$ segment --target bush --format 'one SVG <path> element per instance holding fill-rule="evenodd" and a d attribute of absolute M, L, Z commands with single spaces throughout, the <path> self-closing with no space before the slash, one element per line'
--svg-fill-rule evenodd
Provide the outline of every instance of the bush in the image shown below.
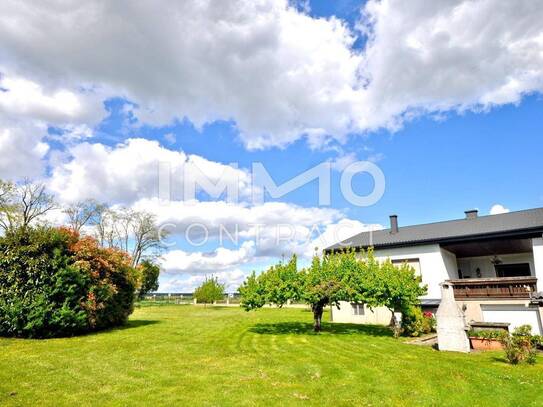
<path fill-rule="evenodd" d="M 205 282 L 195 290 L 194 295 L 198 303 L 202 303 L 206 304 L 221 300 L 224 296 L 224 285 L 219 283 L 218 279 L 213 277 L 209 278 L 206 277 Z"/>
<path fill-rule="evenodd" d="M 488 340 L 503 340 L 506 335 L 507 337 L 507 331 L 503 330 L 488 329 L 486 330 L 471 330 L 468 332 L 468 336 L 470 337 Z"/>
<path fill-rule="evenodd" d="M 118 325 L 125 322 L 133 307 L 135 282 L 127 254 L 120 252 L 100 248 L 94 239 L 85 238 L 80 240 L 77 234 L 65 230 L 43 227 L 19 229 L 7 232 L 0 240 L 0 335 L 5 336 L 42 338 L 74 335 L 89 331 Z"/>
<path fill-rule="evenodd" d="M 427 312 L 423 313 L 420 307 L 414 306 L 409 308 L 402 313 L 402 322 L 401 326 L 403 334 L 409 336 L 416 337 L 434 332 L 436 329 L 436 320 L 432 313 Z"/>
<path fill-rule="evenodd" d="M 524 325 L 516 328 L 511 335 L 506 335 L 501 339 L 504 346 L 506 357 L 509 362 L 514 365 L 524 362 L 531 364 L 535 364 L 536 360 L 536 346 L 537 338 L 531 335 L 531 325 Z"/>

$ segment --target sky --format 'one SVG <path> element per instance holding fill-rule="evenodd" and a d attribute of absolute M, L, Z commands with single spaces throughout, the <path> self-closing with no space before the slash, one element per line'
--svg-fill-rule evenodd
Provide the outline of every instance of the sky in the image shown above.
<path fill-rule="evenodd" d="M 259 0 L 159 2 L 127 1 L 53 1 L 35 2 L 6 0 L 0 18 L 0 178 L 21 181 L 25 176 L 44 183 L 63 205 L 87 198 L 154 213 L 159 223 L 172 229 L 167 248 L 161 256 L 160 292 L 190 292 L 208 275 L 215 275 L 233 292 L 252 270 L 261 271 L 286 256 L 297 254 L 302 264 L 330 244 L 360 232 L 388 227 L 388 215 L 398 214 L 400 226 L 460 218 L 465 210 L 476 208 L 484 215 L 543 206 L 543 139 L 543 6 L 531 0 L 425 1 L 421 0 L 315 1 Z M 315 179 L 281 195 L 265 192 L 263 201 L 254 200 L 253 165 L 260 162 L 278 186 L 310 170 L 330 173 L 330 204 L 319 202 L 319 193 L 327 188 Z M 236 186 L 237 198 L 199 188 L 192 197 L 183 189 L 203 174 L 210 182 Z M 361 205 L 346 197 L 341 179 L 360 197 L 376 192 L 374 201 Z M 166 164 L 169 189 L 166 200 L 160 181 Z M 357 172 L 351 164 L 361 162 L 379 173 Z"/>

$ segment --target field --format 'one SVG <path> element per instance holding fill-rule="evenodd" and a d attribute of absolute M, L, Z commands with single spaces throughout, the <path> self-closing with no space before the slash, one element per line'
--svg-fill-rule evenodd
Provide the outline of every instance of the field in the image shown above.
<path fill-rule="evenodd" d="M 31 340 L 0 339 L 0 405 L 158 405 L 231 406 L 274 405 L 327 405 L 342 406 L 365 405 L 507 405 L 516 406 L 543 405 L 543 358 L 534 366 L 509 366 L 500 352 L 468 355 L 441 353 L 429 348 L 406 344 L 391 337 L 385 328 L 324 324 L 324 333 L 316 335 L 311 332 L 311 313 L 298 309 L 263 309 L 249 314 L 237 308 L 203 307 L 167 305 L 137 308 L 127 327 L 81 337 L 39 341 Z"/>

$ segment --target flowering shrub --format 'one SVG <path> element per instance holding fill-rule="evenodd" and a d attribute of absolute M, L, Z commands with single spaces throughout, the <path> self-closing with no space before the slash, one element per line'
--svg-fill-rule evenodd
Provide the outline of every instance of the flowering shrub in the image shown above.
<path fill-rule="evenodd" d="M 436 331 L 436 320 L 432 312 L 422 312 L 420 308 L 415 306 L 408 309 L 402 316 L 402 331 L 404 335 L 416 337 L 434 332 Z"/>
<path fill-rule="evenodd" d="M 502 338 L 502 344 L 503 344 L 507 360 L 514 365 L 524 362 L 531 364 L 536 364 L 536 347 L 538 339 L 531 335 L 531 325 L 524 325 L 516 328 L 511 335 L 504 335 Z"/>
<path fill-rule="evenodd" d="M 120 250 L 100 247 L 95 239 L 90 237 L 85 237 L 78 240 L 69 247 L 73 255 L 74 266 L 90 278 L 91 283 L 83 305 L 87 313 L 89 329 L 100 329 L 123 324 L 132 312 L 137 279 L 136 272 L 131 266 L 131 260 L 127 253 Z"/>
<path fill-rule="evenodd" d="M 58 229 L 42 227 L 20 229 L 7 232 L 0 240 L 0 335 L 7 336 L 44 338 L 49 337 L 68 336 L 118 325 L 124 323 L 133 309 L 135 285 L 135 271 L 130 266 L 130 259 L 125 253 L 115 250 L 101 248 L 93 238 L 81 238 L 75 233 L 66 229 Z"/>

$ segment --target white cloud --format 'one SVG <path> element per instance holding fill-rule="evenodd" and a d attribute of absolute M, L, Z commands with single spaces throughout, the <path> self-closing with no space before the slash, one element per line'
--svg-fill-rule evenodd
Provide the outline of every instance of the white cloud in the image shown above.
<path fill-rule="evenodd" d="M 543 9 L 539 3 L 528 0 L 504 2 L 498 0 L 464 1 L 434 1 L 416 0 L 407 2 L 399 0 L 370 1 L 365 6 L 365 13 L 361 25 L 369 34 L 369 40 L 365 55 L 364 75 L 369 82 L 367 97 L 375 113 L 370 127 L 383 126 L 394 128 L 402 124 L 403 119 L 425 112 L 460 111 L 471 109 L 479 110 L 506 103 L 517 103 L 525 93 L 543 90 Z"/>
<path fill-rule="evenodd" d="M 494 215 L 508 213 L 510 212 L 510 209 L 507 208 L 500 204 L 494 204 L 490 210 L 490 215 Z"/>
<path fill-rule="evenodd" d="M 112 95 L 125 97 L 138 104 L 137 115 L 147 123 L 164 124 L 175 118 L 187 117 L 198 126 L 220 119 L 235 121 L 247 146 L 254 148 L 286 144 L 305 134 L 335 134 L 339 137 L 345 135 L 353 116 L 352 104 L 358 92 L 357 79 L 361 56 L 350 48 L 355 38 L 343 22 L 335 18 L 315 19 L 290 6 L 286 0 L 239 0 L 231 2 L 204 2 L 192 0 L 180 2 L 127 2 L 120 6 L 105 1 L 84 3 L 70 2 L 59 4 L 38 5 L 15 1 L 5 2 L 0 23 L 0 40 L 7 65 L 40 82 L 58 85 L 62 83 L 88 84 Z M 33 30 L 22 30 L 16 21 L 23 21 Z M 101 29 L 96 31 L 97 20 Z"/>
<path fill-rule="evenodd" d="M 97 100 L 98 96 L 91 92 L 75 92 L 64 88 L 46 89 L 40 84 L 34 81 L 19 76 L 5 75 L 0 75 L 0 111 L 12 118 L 17 117 L 28 118 L 54 124 L 76 123 L 81 121 L 90 122 L 98 120 L 104 113 L 101 103 Z M 0 66 L 0 74 L 3 71 Z"/>
<path fill-rule="evenodd" d="M 29 124 L 26 125 L 20 124 L 10 126 L 10 124 L 3 125 L 0 114 L 0 178 L 9 179 L 19 179 L 25 177 L 32 177 L 39 176 L 42 172 L 44 167 L 42 160 L 46 155 L 49 150 L 49 145 L 43 141 L 45 129 Z"/>
<path fill-rule="evenodd" d="M 180 250 L 173 250 L 166 253 L 162 258 L 161 265 L 165 272 L 170 273 L 175 273 L 186 272 L 198 274 L 206 274 L 215 273 L 219 271 L 224 271 L 233 267 L 238 267 L 252 260 L 254 255 L 254 241 L 246 241 L 237 249 L 233 250 L 221 247 L 210 253 L 198 252 L 188 252 Z"/>
<path fill-rule="evenodd" d="M 89 125 L 95 124 L 104 113 L 97 95 L 91 94 L 86 95 L 61 88 L 57 89 L 45 89 L 38 83 L 16 76 L 3 74 L 0 67 L 0 177 L 14 179 L 19 179 L 23 177 L 37 177 L 42 175 L 45 165 L 44 159 L 50 149 L 47 138 L 54 138 L 61 141 L 73 141 L 88 137 L 92 134 Z M 59 127 L 64 134 L 58 136 L 50 137 L 46 129 L 51 125 Z"/>
<path fill-rule="evenodd" d="M 187 155 L 181 151 L 177 152 L 161 147 L 158 141 L 142 139 L 129 139 L 114 147 L 109 147 L 99 143 L 82 143 L 72 146 L 69 150 L 70 157 L 53 169 L 49 184 L 51 189 L 56 192 L 62 201 L 74 201 L 87 198 L 93 198 L 105 202 L 130 204 L 139 199 L 159 196 L 168 191 L 159 191 L 159 167 L 169 186 L 172 198 L 178 198 L 182 195 L 184 176 L 195 176 L 202 173 L 213 183 L 217 183 L 221 179 L 228 183 L 235 183 L 239 188 L 240 198 L 250 193 L 249 187 L 251 182 L 250 175 L 244 170 L 208 160 L 197 155 Z"/>
<path fill-rule="evenodd" d="M 543 88 L 543 8 L 533 0 L 506 2 L 495 0 L 433 1 L 370 0 L 366 4 L 360 26 L 369 37 L 364 51 L 353 50 L 355 34 L 338 18 L 312 18 L 286 0 L 238 0 L 230 2 L 204 2 L 193 0 L 173 3 L 165 1 L 149 3 L 136 1 L 114 4 L 106 1 L 39 4 L 15 0 L 4 2 L 0 24 L 0 41 L 4 69 L 22 75 L 11 84 L 25 94 L 35 96 L 10 104 L 23 112 L 52 120 L 80 115 L 86 110 L 84 100 L 89 94 L 126 97 L 140 107 L 133 110 L 142 121 L 157 124 L 187 118 L 198 126 L 218 120 L 234 120 L 246 145 L 251 148 L 284 145 L 306 135 L 311 146 L 321 146 L 330 135 L 341 141 L 349 134 L 383 128 L 395 129 L 418 114 L 485 109 L 505 103 L 517 103 L 527 92 L 540 92 Z M 49 101 L 60 108 L 48 109 Z"/>

